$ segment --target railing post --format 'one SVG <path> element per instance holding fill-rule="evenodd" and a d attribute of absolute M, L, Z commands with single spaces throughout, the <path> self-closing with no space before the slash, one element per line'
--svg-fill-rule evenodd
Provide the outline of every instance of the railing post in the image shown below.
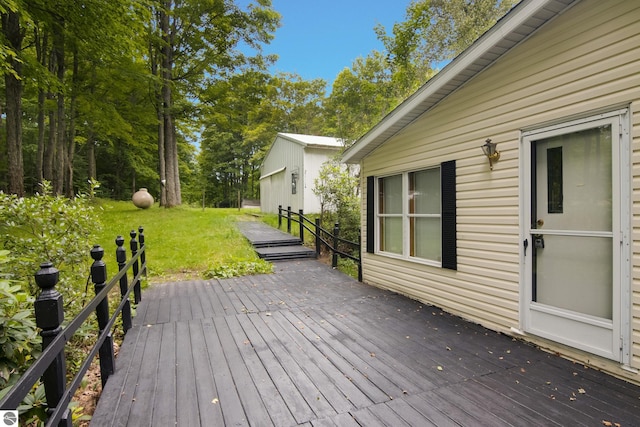
<path fill-rule="evenodd" d="M 337 268 L 338 262 L 338 252 L 337 254 L 339 240 L 338 242 L 339 230 L 339 223 L 336 222 L 334 226 L 333 233 L 333 247 L 332 264 L 332 268 Z"/>
<path fill-rule="evenodd" d="M 94 261 L 91 266 L 91 276 L 96 296 L 105 288 L 107 276 L 106 264 L 102 259 L 104 255 L 104 251 L 102 247 L 98 245 L 94 245 L 90 252 L 91 256 Z M 104 387 L 110 375 L 115 372 L 115 357 L 113 347 L 113 338 L 110 331 L 99 350 L 99 357 L 102 386 Z M 100 335 L 105 329 L 109 321 L 109 314 L 108 295 L 97 304 L 96 313 Z"/>
<path fill-rule="evenodd" d="M 304 229 L 303 218 L 304 214 L 303 213 L 303 209 L 299 209 L 298 215 L 299 225 L 299 236 L 302 243 L 304 244 Z"/>
<path fill-rule="evenodd" d="M 139 270 L 139 263 L 137 259 L 133 264 L 132 268 L 133 276 L 135 281 L 134 286 L 134 301 L 137 305 L 141 300 L 141 295 L 140 280 L 135 279 L 138 274 Z M 136 239 L 136 234 L 135 230 L 131 230 L 130 235 L 131 239 L 130 243 L 130 247 L 132 254 L 132 258 L 137 255 L 138 247 L 138 243 Z"/>
<path fill-rule="evenodd" d="M 131 310 L 128 292 L 128 278 L 126 272 L 120 279 L 119 283 L 121 296 L 121 300 L 127 299 L 124 305 L 121 313 L 123 325 L 123 332 L 126 334 L 128 330 L 132 328 L 132 321 Z M 124 269 L 126 265 L 126 249 L 123 247 L 125 240 L 120 234 L 116 239 L 115 242 L 117 246 L 116 253 L 116 259 L 120 271 Z"/>
<path fill-rule="evenodd" d="M 321 253 L 321 249 L 320 224 L 320 218 L 316 218 L 315 221 L 315 237 L 316 257 L 320 258 Z"/>
<path fill-rule="evenodd" d="M 142 270 L 143 275 L 147 278 L 146 256 L 145 237 L 143 231 L 144 233 L 144 228 L 141 226 L 139 226 L 138 231 L 139 232 L 138 236 L 140 251 L 142 251 L 140 258 L 140 262 Z"/>
<path fill-rule="evenodd" d="M 287 208 L 287 231 L 290 235 L 291 233 L 291 208 L 289 205 Z"/>
<path fill-rule="evenodd" d="M 281 229 L 282 223 L 282 205 L 278 205 L 278 229 Z"/>
<path fill-rule="evenodd" d="M 358 240 L 359 244 L 358 249 L 358 281 L 362 283 L 362 238 L 360 230 L 358 233 Z"/>
<path fill-rule="evenodd" d="M 35 275 L 35 280 L 41 291 L 34 304 L 35 308 L 36 324 L 41 329 L 42 345 L 43 351 L 51 343 L 62 330 L 61 325 L 64 319 L 63 302 L 63 297 L 55 288 L 59 278 L 59 272 L 50 261 L 40 265 L 40 269 Z M 53 412 L 64 394 L 66 387 L 66 366 L 64 353 L 62 350 L 52 362 L 42 376 L 46 395 L 49 415 Z M 64 413 L 58 425 L 60 427 L 72 427 L 72 418 L 68 408 Z"/>

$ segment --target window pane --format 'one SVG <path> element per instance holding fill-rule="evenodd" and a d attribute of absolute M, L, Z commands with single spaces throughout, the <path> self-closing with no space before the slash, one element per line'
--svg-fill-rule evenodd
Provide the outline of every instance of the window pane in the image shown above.
<path fill-rule="evenodd" d="M 402 218 L 398 217 L 384 217 L 380 219 L 380 250 L 393 253 L 402 254 Z"/>
<path fill-rule="evenodd" d="M 441 205 L 440 184 L 440 168 L 431 169 L 415 172 L 409 174 L 410 191 L 409 195 L 410 213 L 423 214 L 440 214 Z"/>
<path fill-rule="evenodd" d="M 417 257 L 437 261 L 441 261 L 441 223 L 440 218 L 416 218 L 414 217 L 410 219 L 412 234 L 412 246 L 411 255 Z"/>
<path fill-rule="evenodd" d="M 548 213 L 563 213 L 563 209 L 562 205 L 563 199 L 563 182 L 562 159 L 562 146 L 558 147 L 550 148 L 547 149 L 547 181 Z"/>
<path fill-rule="evenodd" d="M 379 183 L 379 213 L 384 214 L 402 214 L 402 175 L 389 176 L 391 177 L 380 178 Z"/>

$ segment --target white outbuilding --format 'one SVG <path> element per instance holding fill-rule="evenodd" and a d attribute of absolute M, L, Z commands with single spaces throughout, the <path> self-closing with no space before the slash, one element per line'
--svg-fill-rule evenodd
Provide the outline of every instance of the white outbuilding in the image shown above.
<path fill-rule="evenodd" d="M 279 204 L 284 208 L 289 207 L 296 212 L 301 209 L 306 213 L 319 213 L 321 209 L 320 200 L 313 192 L 314 182 L 319 175 L 322 164 L 334 157 L 344 147 L 341 139 L 331 137 L 284 133 L 278 133 L 261 166 L 260 189 L 260 206 L 263 213 L 277 213 Z"/>

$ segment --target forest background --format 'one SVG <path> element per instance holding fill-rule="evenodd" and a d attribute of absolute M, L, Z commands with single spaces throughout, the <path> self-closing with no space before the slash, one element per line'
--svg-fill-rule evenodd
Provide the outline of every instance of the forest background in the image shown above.
<path fill-rule="evenodd" d="M 322 79 L 306 80 L 295 74 L 268 72 L 277 57 L 263 54 L 261 49 L 272 40 L 282 18 L 269 0 L 255 0 L 244 7 L 231 0 L 0 0 L 0 69 L 4 77 L 0 83 L 0 191 L 21 196 L 38 192 L 43 181 L 51 182 L 54 194 L 72 196 L 99 182 L 98 196 L 126 200 L 140 187 L 147 187 L 166 208 L 190 202 L 213 207 L 235 207 L 239 199 L 259 199 L 259 167 L 277 132 L 332 136 L 351 144 L 437 72 L 437 68 L 461 52 L 511 8 L 516 0 L 415 0 L 407 7 L 405 19 L 389 29 L 379 26 L 373 29 L 385 48 L 356 59 L 337 75 L 329 93 L 328 82 Z"/>

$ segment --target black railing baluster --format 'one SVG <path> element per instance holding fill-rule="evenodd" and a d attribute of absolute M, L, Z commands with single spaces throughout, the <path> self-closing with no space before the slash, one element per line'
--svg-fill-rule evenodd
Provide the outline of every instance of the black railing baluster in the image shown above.
<path fill-rule="evenodd" d="M 303 209 L 299 209 L 298 215 L 299 229 L 299 236 L 302 243 L 303 245 L 304 243 L 304 228 L 303 217 L 304 219 Z"/>
<path fill-rule="evenodd" d="M 357 263 L 358 267 L 358 282 L 362 282 L 363 278 L 362 269 L 362 238 L 360 230 L 358 233 L 358 240 L 359 244 L 358 249 L 358 258 L 359 262 Z"/>
<path fill-rule="evenodd" d="M 290 235 L 291 233 L 291 208 L 289 205 L 287 208 L 287 231 Z"/>
<path fill-rule="evenodd" d="M 147 278 L 146 256 L 146 248 L 144 248 L 145 244 L 144 228 L 140 225 L 138 229 L 139 235 L 138 233 L 139 248 L 141 252 L 140 261 L 143 276 Z"/>
<path fill-rule="evenodd" d="M 282 223 L 282 205 L 279 205 L 278 208 L 278 229 L 281 229 Z"/>
<path fill-rule="evenodd" d="M 320 223 L 320 218 L 316 218 L 315 221 L 315 237 L 316 257 L 320 258 L 321 254 L 321 250 Z"/>
<path fill-rule="evenodd" d="M 107 272 L 106 265 L 102 259 L 104 255 L 104 251 L 102 247 L 98 245 L 94 245 L 90 252 L 91 256 L 94 261 L 91 267 L 91 276 L 96 296 L 106 287 Z M 99 352 L 99 357 L 102 386 L 104 387 L 110 375 L 115 372 L 115 357 L 113 347 L 113 338 L 111 333 L 108 333 L 107 337 L 101 346 Z M 109 313 L 108 296 L 105 296 L 98 304 L 96 308 L 96 313 L 100 334 L 105 330 L 109 321 Z"/>
<path fill-rule="evenodd" d="M 121 301 L 127 299 L 122 309 L 122 313 L 121 313 L 123 325 L 123 332 L 126 334 L 128 330 L 132 328 L 132 322 L 131 309 L 128 292 L 128 278 L 126 273 L 120 278 L 119 283 L 121 295 Z M 122 236 L 117 236 L 115 242 L 117 246 L 116 253 L 116 260 L 118 264 L 119 271 L 120 271 L 126 268 L 126 249 L 123 247 L 125 240 Z"/>
<path fill-rule="evenodd" d="M 51 262 L 41 263 L 40 269 L 35 275 L 35 281 L 42 291 L 34 303 L 35 308 L 36 324 L 41 329 L 42 345 L 43 352 L 62 330 L 61 325 L 64 319 L 63 297 L 55 288 L 59 278 L 59 272 Z M 66 389 L 66 365 L 64 353 L 62 350 L 53 360 L 42 376 L 48 408 L 47 412 L 50 415 L 59 403 Z M 70 412 L 67 408 L 59 423 L 58 427 L 72 427 L 72 422 Z"/>
<path fill-rule="evenodd" d="M 338 255 L 339 233 L 339 223 L 336 222 L 334 226 L 333 233 L 333 246 L 332 266 L 333 268 L 337 268 L 338 260 Z"/>
<path fill-rule="evenodd" d="M 141 291 L 140 280 L 136 278 L 138 274 L 139 270 L 139 263 L 137 259 L 133 264 L 132 268 L 133 276 L 135 281 L 134 286 L 134 301 L 137 305 L 141 300 Z M 132 258 L 136 256 L 138 249 L 138 243 L 136 239 L 136 234 L 135 230 L 131 230 L 130 235 L 131 239 L 130 243 L 130 247 L 132 254 Z"/>

